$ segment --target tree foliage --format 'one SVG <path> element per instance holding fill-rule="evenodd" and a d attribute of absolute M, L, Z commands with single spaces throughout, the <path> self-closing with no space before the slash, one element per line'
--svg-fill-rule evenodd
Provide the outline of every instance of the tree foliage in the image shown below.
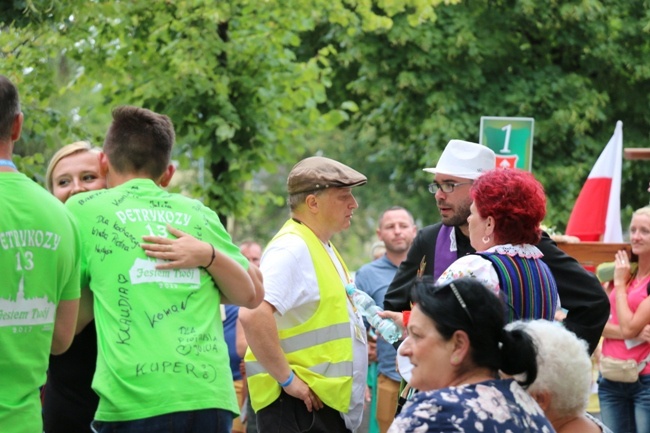
<path fill-rule="evenodd" d="M 343 31 L 323 33 L 316 38 L 320 43 L 344 46 L 333 67 L 337 74 L 330 104 L 352 99 L 360 108 L 346 125 L 354 133 L 357 147 L 374 150 L 358 163 L 372 168 L 371 162 L 382 161 L 390 167 L 384 174 L 396 190 L 426 198 L 416 212 L 428 222 L 437 220 L 431 197 L 426 197 L 425 186 L 429 178 L 419 169 L 434 164 L 448 140 L 456 138 L 478 141 L 480 116 L 534 117 L 535 123 L 533 171 L 545 186 L 549 200 L 547 221 L 563 230 L 578 193 L 589 171 L 612 134 L 617 120 L 624 122 L 624 144 L 628 147 L 646 147 L 649 126 L 650 65 L 648 36 L 650 10 L 647 1 L 593 0 L 543 2 L 503 0 L 499 1 L 468 1 L 454 5 L 442 5 L 436 9 L 437 21 L 413 27 L 405 17 L 397 16 L 390 30 L 350 35 Z M 647 163 L 625 161 L 622 206 L 634 208 L 647 204 L 646 188 L 648 177 Z"/>
<path fill-rule="evenodd" d="M 394 203 L 410 208 L 422 225 L 439 220 L 432 197 L 425 191 L 430 178 L 420 169 L 434 164 L 449 139 L 478 140 L 480 116 L 534 117 L 535 123 L 533 171 L 546 187 L 548 198 L 547 223 L 563 230 L 575 199 L 587 175 L 620 120 L 624 123 L 624 144 L 629 147 L 646 147 L 649 127 L 650 63 L 650 8 L 647 0 L 474 0 L 461 2 L 432 0 L 234 0 L 222 3 L 203 0 L 151 1 L 14 0 L 0 5 L 0 58 L 3 70 L 21 89 L 27 124 L 19 148 L 21 168 L 39 179 L 46 159 L 60 145 L 82 138 L 100 144 L 114 106 L 128 103 L 142 106 L 170 115 L 177 129 L 177 159 L 185 170 L 193 169 L 187 192 L 203 199 L 223 215 L 237 215 L 238 237 L 251 236 L 267 241 L 285 215 L 283 183 L 289 167 L 303 156 L 319 153 L 342 160 L 368 175 L 369 185 L 356 190 L 360 203 L 349 247 L 362 262 L 361 239 L 371 237 L 377 214 Z M 625 161 L 622 203 L 628 211 L 647 203 L 648 163 Z M 200 181 L 200 160 L 205 161 L 205 182 Z"/>
<path fill-rule="evenodd" d="M 273 170 L 276 162 L 290 160 L 303 148 L 305 135 L 332 129 L 348 117 L 345 103 L 322 111 L 330 85 L 332 48 L 325 45 L 298 60 L 295 50 L 301 43 L 301 34 L 311 30 L 319 23 L 333 23 L 348 30 L 390 28 L 393 14 L 406 13 L 411 20 L 422 21 L 433 16 L 431 2 L 420 0 L 384 0 L 376 5 L 369 1 L 251 1 L 215 2 L 200 0 L 162 1 L 97 1 L 15 0 L 12 8 L 5 6 L 6 18 L 3 28 L 3 59 L 10 75 L 20 87 L 33 122 L 45 122 L 42 130 L 28 123 L 25 136 L 33 142 L 41 141 L 46 153 L 79 134 L 101 143 L 102 130 L 98 127 L 109 123 L 109 110 L 116 105 L 134 104 L 167 114 L 174 122 L 180 146 L 177 155 L 184 167 L 199 158 L 205 161 L 212 178 L 203 185 L 193 183 L 191 193 L 201 195 L 224 214 L 246 215 L 257 198 L 240 187 L 260 169 Z M 68 111 L 54 111 L 53 104 L 63 94 L 76 99 Z M 54 124 L 79 126 L 51 130 Z M 70 70 L 67 74 L 56 69 L 63 65 Z"/>

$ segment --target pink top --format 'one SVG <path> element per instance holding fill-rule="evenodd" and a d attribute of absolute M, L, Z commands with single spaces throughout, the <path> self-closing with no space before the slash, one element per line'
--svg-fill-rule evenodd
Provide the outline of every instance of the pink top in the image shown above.
<path fill-rule="evenodd" d="M 643 361 L 650 353 L 650 344 L 634 339 L 622 340 L 618 339 L 604 338 L 602 348 L 602 355 L 609 356 L 618 359 L 633 359 L 639 362 Z M 648 297 L 647 286 L 650 281 L 650 276 L 649 276 L 640 281 L 635 279 L 631 281 L 628 287 L 628 294 L 627 298 L 628 304 L 632 312 L 635 312 L 643 300 Z M 610 304 L 610 321 L 614 324 L 619 324 L 616 309 L 616 289 L 613 288 L 609 296 Z M 650 363 L 649 362 L 640 374 L 650 374 Z"/>

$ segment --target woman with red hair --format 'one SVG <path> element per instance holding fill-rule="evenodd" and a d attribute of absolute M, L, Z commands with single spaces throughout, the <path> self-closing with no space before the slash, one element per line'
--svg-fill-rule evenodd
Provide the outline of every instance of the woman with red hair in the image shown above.
<path fill-rule="evenodd" d="M 541 236 L 540 225 L 546 213 L 546 197 L 542 186 L 530 173 L 515 169 L 496 169 L 487 172 L 474 181 L 470 191 L 473 202 L 468 219 L 470 243 L 477 252 L 458 259 L 441 276 L 437 282 L 442 283 L 468 275 L 479 280 L 505 301 L 507 308 L 507 322 L 524 319 L 542 319 L 553 320 L 557 306 L 558 296 L 555 280 L 547 265 L 541 260 L 542 254 L 536 246 Z"/>

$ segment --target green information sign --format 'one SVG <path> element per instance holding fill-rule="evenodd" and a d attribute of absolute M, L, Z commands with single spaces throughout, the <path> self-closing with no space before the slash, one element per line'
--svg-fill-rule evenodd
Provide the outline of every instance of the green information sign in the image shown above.
<path fill-rule="evenodd" d="M 482 116 L 480 124 L 480 132 L 479 143 L 488 147 L 495 152 L 497 167 L 506 168 L 517 168 L 529 171 L 532 171 L 532 156 L 533 142 L 534 122 L 534 118 L 508 117 L 490 117 Z"/>

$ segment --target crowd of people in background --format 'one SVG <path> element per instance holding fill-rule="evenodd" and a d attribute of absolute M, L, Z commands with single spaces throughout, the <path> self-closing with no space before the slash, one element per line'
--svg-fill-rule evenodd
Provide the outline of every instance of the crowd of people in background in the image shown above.
<path fill-rule="evenodd" d="M 0 201 L 0 264 L 6 275 L 0 291 L 0 431 L 14 433 L 107 432 L 331 433 L 476 431 L 621 433 L 650 431 L 650 211 L 650 207 L 635 211 L 630 226 L 631 255 L 622 250 L 614 258 L 613 280 L 604 284 L 558 247 L 540 227 L 546 211 L 544 188 L 530 172 L 496 168 L 495 153 L 485 146 L 462 140 L 450 140 L 435 166 L 423 169 L 434 176 L 429 188 L 441 221 L 418 230 L 414 216 L 402 206 L 391 206 L 379 214 L 370 261 L 353 273 L 331 239 L 349 228 L 358 205 L 353 189 L 367 184 L 367 177 L 347 164 L 319 155 L 298 161 L 287 175 L 288 218 L 266 246 L 248 239 L 236 245 L 215 212 L 196 200 L 166 191 L 176 168 L 170 163 L 175 134 L 171 118 L 134 105 L 115 108 L 101 149 L 83 141 L 66 145 L 54 154 L 45 173 L 46 190 L 19 172 L 11 159 L 24 122 L 16 86 L 0 75 Z M 603 340 L 599 389 L 601 419 L 586 412 L 592 385 L 591 355 Z M 391 320 L 402 330 L 400 340 L 390 344 L 372 324 L 382 320 Z M 349 294 L 358 289 L 369 294 L 372 304 L 361 305 Z"/>

